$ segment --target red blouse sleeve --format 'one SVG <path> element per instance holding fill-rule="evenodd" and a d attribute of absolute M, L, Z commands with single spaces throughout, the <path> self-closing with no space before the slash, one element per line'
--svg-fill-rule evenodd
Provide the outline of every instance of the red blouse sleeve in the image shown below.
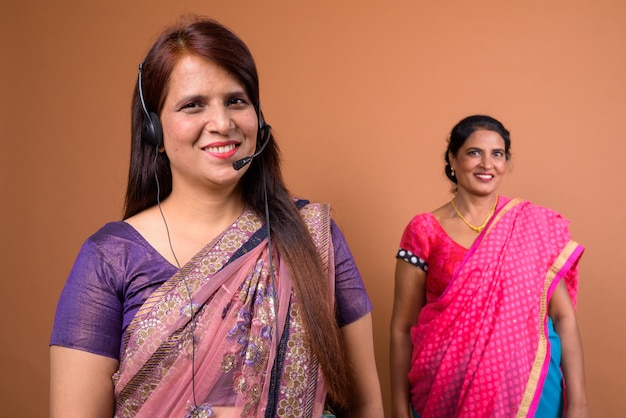
<path fill-rule="evenodd" d="M 400 243 L 400 247 L 395 258 L 401 259 L 425 271 L 428 271 L 428 265 L 427 261 L 430 253 L 430 246 L 429 237 L 432 236 L 430 229 L 432 229 L 431 223 L 427 221 L 430 214 L 418 214 L 411 220 L 404 230 Z"/>

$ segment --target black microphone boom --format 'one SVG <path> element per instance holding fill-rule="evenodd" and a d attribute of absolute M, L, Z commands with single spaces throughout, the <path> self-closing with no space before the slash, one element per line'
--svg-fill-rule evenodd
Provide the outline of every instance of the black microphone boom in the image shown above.
<path fill-rule="evenodd" d="M 249 156 L 242 159 L 236 160 L 236 161 L 232 163 L 233 168 L 238 171 L 241 169 L 250 162 L 253 158 L 253 156 Z"/>
<path fill-rule="evenodd" d="M 271 126 L 265 123 L 261 129 L 264 131 L 265 136 L 265 140 L 259 149 L 253 155 L 237 160 L 232 163 L 233 168 L 238 171 L 242 168 L 249 163 L 262 152 L 269 142 L 270 138 Z"/>

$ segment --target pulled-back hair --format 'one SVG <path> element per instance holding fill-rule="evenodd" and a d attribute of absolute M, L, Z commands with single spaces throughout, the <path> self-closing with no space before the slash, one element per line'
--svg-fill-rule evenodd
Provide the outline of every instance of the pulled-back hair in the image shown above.
<path fill-rule="evenodd" d="M 478 130 L 488 130 L 496 132 L 503 138 L 505 145 L 505 151 L 506 159 L 510 160 L 510 148 L 511 144 L 509 131 L 505 128 L 501 122 L 491 116 L 483 115 L 472 115 L 463 119 L 456 124 L 451 131 L 448 141 L 448 145 L 444 157 L 446 163 L 445 172 L 449 180 L 456 184 L 457 182 L 456 176 L 452 175 L 449 155 L 457 156 L 458 151 L 463 145 L 469 136 Z"/>
<path fill-rule="evenodd" d="M 261 219 L 265 219 L 264 177 L 266 181 L 267 197 L 271 219 L 271 237 L 292 275 L 295 292 L 300 304 L 309 347 L 317 358 L 329 388 L 330 399 L 338 405 L 347 405 L 351 394 L 349 366 L 336 320 L 331 287 L 315 245 L 282 178 L 280 152 L 274 137 L 270 136 L 269 142 L 260 157 L 252 161 L 241 181 L 244 201 Z M 242 84 L 261 119 L 258 76 L 254 60 L 248 48 L 239 37 L 219 23 L 210 19 L 194 17 L 164 31 L 149 51 L 142 64 L 142 90 L 146 106 L 150 112 L 160 113 L 167 93 L 169 78 L 177 62 L 184 56 L 195 55 L 208 59 L 225 69 Z M 172 191 L 172 176 L 167 155 L 142 139 L 142 125 L 146 116 L 142 108 L 137 85 L 132 98 L 131 156 L 124 217 L 128 218 L 156 204 L 158 191 L 160 200 L 164 200 Z M 155 180 L 155 168 L 159 181 L 159 188 Z"/>

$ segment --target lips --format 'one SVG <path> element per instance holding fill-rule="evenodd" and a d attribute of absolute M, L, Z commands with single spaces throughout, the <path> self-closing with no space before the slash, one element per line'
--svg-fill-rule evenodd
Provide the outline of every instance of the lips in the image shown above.
<path fill-rule="evenodd" d="M 486 181 L 490 180 L 494 178 L 494 175 L 490 174 L 482 173 L 478 173 L 474 175 L 479 178 L 481 180 Z"/>
<path fill-rule="evenodd" d="M 235 144 L 228 144 L 230 145 L 216 146 L 210 146 L 205 148 L 205 150 L 211 153 L 224 153 L 229 152 L 236 148 Z"/>
<path fill-rule="evenodd" d="M 204 151 L 215 157 L 224 159 L 232 157 L 235 153 L 240 144 L 236 143 L 229 143 L 225 144 L 211 144 L 203 148 Z"/>

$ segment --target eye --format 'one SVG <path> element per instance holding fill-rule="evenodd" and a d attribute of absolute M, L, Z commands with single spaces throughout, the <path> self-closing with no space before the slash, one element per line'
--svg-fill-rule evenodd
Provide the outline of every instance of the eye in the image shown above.
<path fill-rule="evenodd" d="M 480 156 L 481 154 L 480 150 L 476 149 L 469 149 L 467 153 L 468 155 L 473 156 Z"/>
<path fill-rule="evenodd" d="M 499 150 L 498 151 L 494 151 L 493 153 L 494 157 L 498 158 L 502 158 L 506 155 L 505 154 L 503 151 Z"/>
<path fill-rule="evenodd" d="M 226 105 L 230 107 L 241 108 L 242 108 L 246 107 L 249 103 L 247 99 L 243 97 L 237 96 L 236 97 L 232 97 L 228 99 Z"/>
<path fill-rule="evenodd" d="M 182 106 L 181 106 L 179 110 L 184 111 L 188 113 L 195 113 L 199 111 L 203 106 L 200 102 L 196 101 L 192 101 L 187 103 Z"/>

